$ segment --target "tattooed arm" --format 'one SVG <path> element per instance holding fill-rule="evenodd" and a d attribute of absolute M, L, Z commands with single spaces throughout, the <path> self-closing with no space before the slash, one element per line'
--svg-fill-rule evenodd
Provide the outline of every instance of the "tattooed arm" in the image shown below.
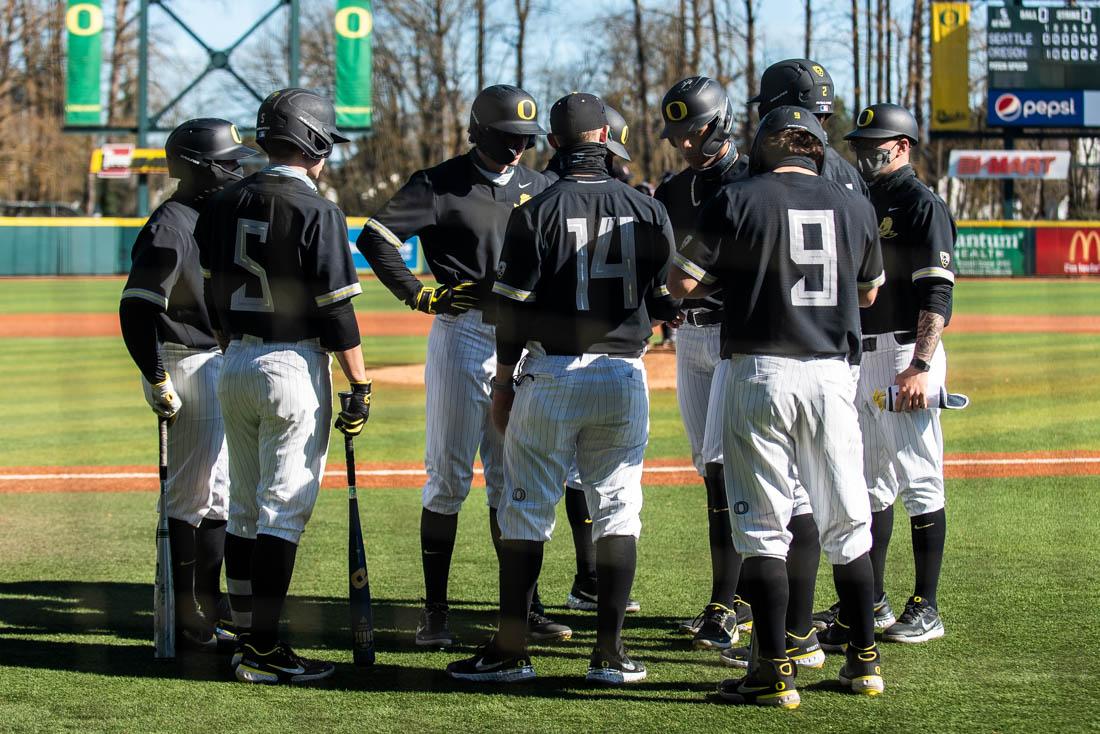
<path fill-rule="evenodd" d="M 919 313 L 913 360 L 907 368 L 897 375 L 895 383 L 899 388 L 895 408 L 898 411 L 923 409 L 927 407 L 928 371 L 932 359 L 940 340 L 945 324 L 944 316 L 921 309 Z"/>

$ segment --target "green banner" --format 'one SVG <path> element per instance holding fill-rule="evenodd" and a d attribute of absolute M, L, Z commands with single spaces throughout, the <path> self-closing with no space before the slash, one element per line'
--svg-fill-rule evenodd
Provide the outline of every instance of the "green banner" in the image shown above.
<path fill-rule="evenodd" d="M 959 274 L 966 276 L 1001 276 L 1028 275 L 1032 273 L 1035 247 L 1034 229 L 1020 227 L 967 227 L 959 227 L 955 248 L 956 262 Z"/>
<path fill-rule="evenodd" d="M 68 0 L 65 18 L 67 34 L 67 67 L 65 113 L 65 124 L 71 126 L 97 126 L 101 124 L 101 86 L 100 81 L 101 59 L 101 37 L 104 24 L 101 0 Z"/>
<path fill-rule="evenodd" d="M 372 121 L 372 40 L 373 24 L 372 5 L 370 0 L 337 0 L 337 9 L 334 20 L 336 64 L 335 87 L 335 104 L 338 126 L 345 129 L 370 128 Z"/>

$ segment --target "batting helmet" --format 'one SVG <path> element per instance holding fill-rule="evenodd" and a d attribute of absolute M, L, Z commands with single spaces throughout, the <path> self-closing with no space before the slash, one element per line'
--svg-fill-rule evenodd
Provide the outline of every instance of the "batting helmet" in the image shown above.
<path fill-rule="evenodd" d="M 880 103 L 864 108 L 857 117 L 856 128 L 844 136 L 846 140 L 870 139 L 879 140 L 905 137 L 912 143 L 919 143 L 919 131 L 916 119 L 905 107 L 889 103 Z"/>
<path fill-rule="evenodd" d="M 683 137 L 706 128 L 713 123 L 713 128 L 700 147 L 700 152 L 706 156 L 714 156 L 720 151 L 724 143 L 733 136 L 733 108 L 728 96 L 716 80 L 703 76 L 693 76 L 680 81 L 667 92 L 662 101 L 662 113 L 664 124 L 660 138 Z"/>
<path fill-rule="evenodd" d="M 265 99 L 260 107 L 257 118 L 257 143 L 267 151 L 267 141 L 279 140 L 289 143 L 311 158 L 319 159 L 328 158 L 336 144 L 349 142 L 349 138 L 341 134 L 335 124 L 336 114 L 332 102 L 309 90 L 298 88 L 290 88 L 275 91 Z"/>
<path fill-rule="evenodd" d="M 255 155 L 258 151 L 243 145 L 237 127 L 226 120 L 215 118 L 200 118 L 186 121 L 174 129 L 167 138 L 165 149 L 170 177 L 186 182 L 196 180 L 202 183 L 223 184 L 231 180 L 241 178 L 237 161 Z"/>
<path fill-rule="evenodd" d="M 800 106 L 784 105 L 774 109 L 764 116 L 756 132 L 750 153 L 750 163 L 754 173 L 771 170 L 776 166 L 777 160 L 773 152 L 770 156 L 764 147 L 768 139 L 785 130 L 802 130 L 808 132 L 822 144 L 822 155 L 827 144 L 827 136 L 816 116 Z M 820 172 L 823 160 L 815 161 Z"/>
<path fill-rule="evenodd" d="M 609 127 L 607 146 L 610 152 L 626 161 L 632 160 L 626 145 L 629 134 L 629 126 L 624 117 L 616 110 L 605 104 L 605 113 Z"/>
<path fill-rule="evenodd" d="M 470 141 L 495 161 L 504 164 L 510 163 L 520 152 L 534 145 L 534 136 L 548 134 L 537 122 L 538 109 L 534 98 L 522 89 L 509 85 L 500 84 L 489 86 L 478 93 L 472 105 L 468 130 Z M 500 134 L 527 137 L 523 149 L 514 148 Z"/>
<path fill-rule="evenodd" d="M 760 80 L 760 92 L 748 102 L 760 103 L 758 112 L 762 118 L 777 107 L 784 105 L 798 106 L 817 114 L 827 115 L 833 113 L 834 97 L 834 89 L 831 77 L 822 65 L 807 59 L 788 59 L 772 65 L 765 70 Z"/>

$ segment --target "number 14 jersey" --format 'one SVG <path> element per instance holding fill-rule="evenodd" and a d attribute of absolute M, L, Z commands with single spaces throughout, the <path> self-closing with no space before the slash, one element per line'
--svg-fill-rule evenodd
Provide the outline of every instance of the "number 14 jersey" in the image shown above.
<path fill-rule="evenodd" d="M 725 186 L 701 211 L 698 237 L 675 256 L 675 265 L 704 284 L 720 283 L 725 301 L 721 357 L 739 353 L 818 357 L 845 356 L 857 364 L 860 356 L 860 331 L 858 291 L 877 287 L 885 281 L 875 213 L 867 197 L 821 177 L 792 172 L 763 174 Z"/>

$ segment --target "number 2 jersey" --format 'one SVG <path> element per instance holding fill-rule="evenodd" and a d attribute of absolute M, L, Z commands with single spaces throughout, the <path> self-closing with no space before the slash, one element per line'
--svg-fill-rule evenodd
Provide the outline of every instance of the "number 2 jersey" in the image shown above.
<path fill-rule="evenodd" d="M 725 320 L 723 324 L 721 355 L 724 359 L 739 353 L 820 357 L 847 356 L 856 364 L 860 354 L 859 290 L 869 290 L 885 282 L 875 211 L 865 196 L 819 176 L 769 172 L 724 187 L 702 210 L 699 225 L 700 236 L 687 244 L 675 257 L 676 266 L 703 284 L 720 283 L 724 293 Z"/>
<path fill-rule="evenodd" d="M 208 276 L 207 288 L 213 326 L 232 338 L 249 334 L 271 342 L 294 342 L 323 336 L 320 321 L 323 313 L 362 292 L 351 254 L 346 220 L 339 207 L 320 196 L 310 179 L 274 166 L 247 177 L 215 195 L 199 217 L 196 233 L 204 276 Z"/>
<path fill-rule="evenodd" d="M 538 341 L 549 354 L 578 355 L 588 353 L 639 355 L 652 332 L 651 317 L 675 305 L 665 287 L 671 255 L 676 248 L 667 212 L 658 201 L 612 178 L 589 180 L 567 176 L 521 207 L 517 208 L 509 220 L 493 292 L 503 297 L 498 328 L 498 345 Z"/>

